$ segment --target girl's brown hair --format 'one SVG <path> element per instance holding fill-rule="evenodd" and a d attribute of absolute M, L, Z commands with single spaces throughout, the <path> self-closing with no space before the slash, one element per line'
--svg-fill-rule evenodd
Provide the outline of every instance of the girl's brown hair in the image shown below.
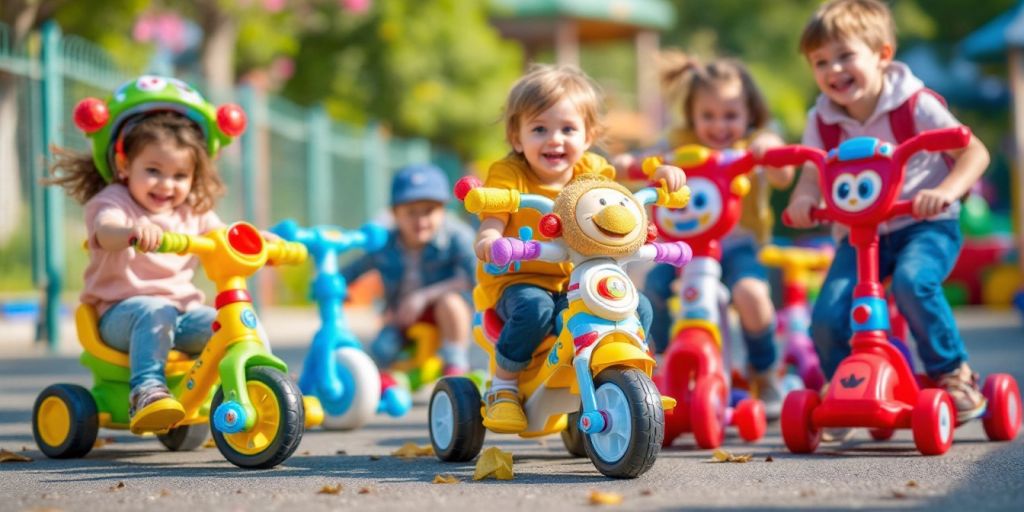
<path fill-rule="evenodd" d="M 765 128 L 770 120 L 770 113 L 765 100 L 746 67 L 736 59 L 717 59 L 705 64 L 695 58 L 677 50 L 668 50 L 661 55 L 661 71 L 662 85 L 666 92 L 667 97 L 681 97 L 682 114 L 686 128 L 694 128 L 694 103 L 698 90 L 714 90 L 732 85 L 740 85 L 750 119 L 749 129 L 755 130 Z"/>
<path fill-rule="evenodd" d="M 146 145 L 162 141 L 171 141 L 179 147 L 190 150 L 194 164 L 193 183 L 186 202 L 196 213 L 203 213 L 212 209 L 217 199 L 225 193 L 225 187 L 207 152 L 207 146 L 201 129 L 193 122 L 184 116 L 173 112 L 160 112 L 146 115 L 133 124 L 129 123 L 123 136 L 123 152 L 129 163 L 138 156 Z M 51 168 L 52 177 L 43 180 L 44 184 L 62 186 L 69 195 L 81 203 L 85 203 L 108 185 L 96 168 L 91 152 L 79 152 L 63 148 L 52 148 L 56 158 Z M 115 172 L 115 183 L 120 181 L 119 173 Z"/>
<path fill-rule="evenodd" d="M 526 121 L 550 108 L 563 99 L 568 98 L 577 107 L 586 126 L 586 136 L 592 141 L 598 141 L 604 128 L 601 124 L 602 113 L 601 109 L 602 101 L 599 89 L 592 79 L 579 69 L 571 66 L 562 66 L 535 64 L 528 69 L 527 74 L 522 77 L 513 85 L 506 102 L 503 117 L 506 129 L 506 139 L 512 145 L 518 141 L 520 126 Z"/>

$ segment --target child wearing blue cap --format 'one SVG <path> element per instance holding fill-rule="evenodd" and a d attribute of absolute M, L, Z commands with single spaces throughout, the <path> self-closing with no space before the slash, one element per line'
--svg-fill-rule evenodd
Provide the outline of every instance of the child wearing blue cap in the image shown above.
<path fill-rule="evenodd" d="M 379 270 L 383 282 L 385 299 L 384 326 L 371 346 L 371 354 L 380 367 L 385 368 L 394 362 L 405 343 L 404 331 L 421 318 L 432 318 L 440 332 L 442 343 L 440 355 L 444 362 L 444 375 L 461 375 L 468 371 L 468 352 L 472 312 L 468 299 L 476 267 L 476 258 L 473 248 L 474 232 L 466 224 L 446 214 L 444 206 L 450 198 L 450 184 L 444 173 L 432 164 L 413 164 L 400 169 L 393 178 L 391 190 L 391 204 L 395 225 L 389 232 L 386 243 L 379 250 L 367 253 L 341 270 L 345 279 L 351 282 L 369 270 Z"/>

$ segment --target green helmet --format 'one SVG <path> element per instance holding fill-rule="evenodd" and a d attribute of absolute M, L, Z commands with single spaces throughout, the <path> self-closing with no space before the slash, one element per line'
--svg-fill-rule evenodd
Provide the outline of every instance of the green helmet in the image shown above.
<path fill-rule="evenodd" d="M 131 120 L 143 114 L 165 111 L 177 112 L 194 121 L 201 129 L 207 142 L 207 149 L 210 156 L 215 156 L 221 148 L 243 133 L 246 126 L 245 112 L 236 104 L 226 104 L 217 108 L 205 100 L 201 94 L 186 83 L 176 78 L 146 75 L 120 85 L 107 101 L 87 97 L 78 103 L 74 111 L 74 122 L 91 141 L 94 163 L 106 182 L 112 182 L 120 138 Z"/>

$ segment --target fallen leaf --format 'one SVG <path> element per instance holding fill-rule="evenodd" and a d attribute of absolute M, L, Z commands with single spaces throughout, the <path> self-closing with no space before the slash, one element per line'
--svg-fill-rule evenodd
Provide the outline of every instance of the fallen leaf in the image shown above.
<path fill-rule="evenodd" d="M 164 497 L 170 496 L 171 494 L 171 492 L 169 490 L 165 489 L 161 489 L 159 496 Z"/>
<path fill-rule="evenodd" d="M 918 482 L 914 480 L 911 480 L 906 483 L 907 488 L 908 487 L 914 488 L 919 487 L 919 486 Z"/>
<path fill-rule="evenodd" d="M 336 455 L 347 455 L 347 451 L 346 450 L 338 449 L 340 450 L 336 450 Z"/>
<path fill-rule="evenodd" d="M 459 483 L 462 481 L 453 475 L 449 474 L 436 474 L 434 478 L 432 483 L 437 484 L 454 484 Z"/>
<path fill-rule="evenodd" d="M 812 490 L 803 490 L 799 491 L 799 496 L 803 497 L 807 497 L 814 496 L 815 492 Z"/>
<path fill-rule="evenodd" d="M 651 489 L 645 489 L 639 492 L 643 496 L 650 496 L 654 494 L 654 491 Z"/>
<path fill-rule="evenodd" d="M 752 458 L 752 454 L 738 455 L 733 455 L 729 452 L 722 449 L 716 449 L 713 453 L 711 462 L 723 462 L 744 463 L 749 462 Z"/>
<path fill-rule="evenodd" d="M 509 480 L 513 479 L 513 459 L 511 453 L 503 451 L 496 447 L 490 447 L 481 455 L 476 465 L 473 480 L 479 480 L 490 477 L 500 480 Z"/>
<path fill-rule="evenodd" d="M 773 462 L 774 460 L 772 456 L 770 455 L 765 458 L 765 462 Z"/>
<path fill-rule="evenodd" d="M 126 484 L 122 481 L 120 481 L 115 484 L 108 489 L 113 492 L 116 491 L 122 490 L 122 489 L 126 488 Z"/>
<path fill-rule="evenodd" d="M 376 455 L 370 455 L 369 458 L 369 460 L 374 461 L 378 461 L 382 458 L 380 456 Z"/>
<path fill-rule="evenodd" d="M 363 487 L 359 489 L 358 494 L 369 494 L 373 492 L 373 488 L 369 487 Z"/>
<path fill-rule="evenodd" d="M 27 456 L 21 454 L 8 451 L 4 449 L 0 449 L 0 462 L 31 462 L 33 459 Z"/>
<path fill-rule="evenodd" d="M 597 490 L 592 490 L 589 497 L 590 504 L 595 505 L 615 505 L 623 503 L 623 496 L 617 493 L 596 491 Z"/>
<path fill-rule="evenodd" d="M 211 437 L 206 440 L 203 445 L 203 448 L 215 448 L 216 444 L 215 440 Z"/>
<path fill-rule="evenodd" d="M 390 455 L 401 458 L 412 458 L 430 456 L 434 456 L 434 451 L 432 445 L 419 446 L 413 442 L 408 442 Z"/>
<path fill-rule="evenodd" d="M 341 493 L 343 489 L 342 485 L 340 484 L 331 485 L 327 484 L 322 487 L 318 492 L 318 494 L 337 495 Z"/>
<path fill-rule="evenodd" d="M 892 493 L 892 497 L 896 499 L 903 499 L 907 498 L 907 494 L 904 493 L 898 490 L 893 490 Z"/>
<path fill-rule="evenodd" d="M 304 451 L 299 454 L 305 456 L 311 455 L 309 450 L 304 450 Z"/>

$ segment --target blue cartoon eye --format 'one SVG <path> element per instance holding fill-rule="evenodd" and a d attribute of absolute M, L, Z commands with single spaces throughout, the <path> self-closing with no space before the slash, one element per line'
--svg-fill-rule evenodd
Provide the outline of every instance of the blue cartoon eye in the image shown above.
<path fill-rule="evenodd" d="M 704 208 L 707 204 L 708 200 L 706 196 L 703 192 L 698 192 L 693 199 L 693 204 L 694 208 L 699 210 Z"/>
<path fill-rule="evenodd" d="M 837 193 L 840 200 L 844 200 L 848 198 L 850 193 L 850 184 L 845 182 L 838 185 Z"/>
<path fill-rule="evenodd" d="M 874 184 L 869 180 L 862 180 L 858 185 L 857 189 L 858 195 L 861 199 L 867 199 L 871 197 L 873 193 L 874 189 Z"/>

